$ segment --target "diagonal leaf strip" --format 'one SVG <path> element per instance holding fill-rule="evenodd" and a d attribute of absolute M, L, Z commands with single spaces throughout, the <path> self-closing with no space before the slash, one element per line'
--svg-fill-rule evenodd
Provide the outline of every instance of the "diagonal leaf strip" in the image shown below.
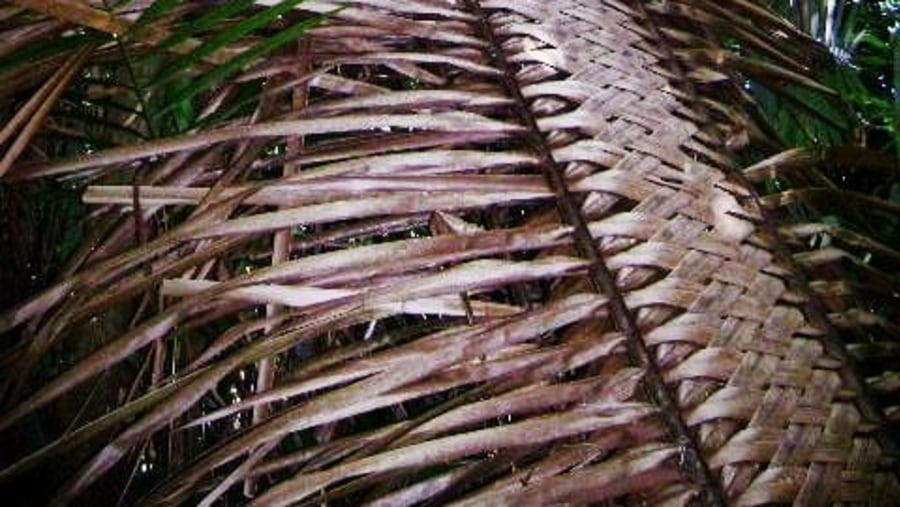
<path fill-rule="evenodd" d="M 703 490 L 702 500 L 707 506 L 726 507 L 727 501 L 721 485 L 704 460 L 697 441 L 690 429 L 682 418 L 677 402 L 669 391 L 637 325 L 634 316 L 627 307 L 624 297 L 618 288 L 606 263 L 593 240 L 585 220 L 566 183 L 563 170 L 555 159 L 516 81 L 514 72 L 503 57 L 503 50 L 478 0 L 466 0 L 466 4 L 472 12 L 476 14 L 481 32 L 490 45 L 490 52 L 494 65 L 502 70 L 504 86 L 517 104 L 516 110 L 523 125 L 527 127 L 526 137 L 529 145 L 538 152 L 541 170 L 549 186 L 557 196 L 556 202 L 563 220 L 574 228 L 573 234 L 576 249 L 581 256 L 589 261 L 589 279 L 595 291 L 608 297 L 614 324 L 627 338 L 626 346 L 631 362 L 646 369 L 647 396 L 661 409 L 662 416 L 673 435 L 691 456 L 683 462 Z"/>

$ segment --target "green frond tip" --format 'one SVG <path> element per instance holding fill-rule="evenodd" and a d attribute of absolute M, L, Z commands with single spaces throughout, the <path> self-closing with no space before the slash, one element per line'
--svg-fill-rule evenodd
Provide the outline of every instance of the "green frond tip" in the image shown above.
<path fill-rule="evenodd" d="M 183 25 L 179 27 L 177 31 L 165 39 L 151 51 L 150 55 L 156 54 L 162 51 L 177 45 L 189 39 L 191 35 L 215 28 L 219 23 L 253 5 L 253 0 L 234 0 L 204 14 L 197 19 Z"/>
<path fill-rule="evenodd" d="M 295 7 L 305 0 L 286 0 L 276 5 L 257 13 L 221 32 L 214 34 L 183 58 L 179 58 L 171 65 L 162 69 L 150 85 L 161 86 L 201 62 L 206 58 L 255 31 L 265 27 L 282 15 Z M 212 26 L 213 22 L 220 21 L 226 18 L 229 14 L 244 9 L 247 0 L 238 0 L 208 14 L 212 18 L 203 21 Z M 178 35 L 185 38 L 189 33 L 198 30 L 189 26 Z"/>
<path fill-rule="evenodd" d="M 295 40 L 305 32 L 340 12 L 344 8 L 339 8 L 300 22 L 262 41 L 236 56 L 224 64 L 215 68 L 176 92 L 168 105 L 156 113 L 160 116 L 174 109 L 178 103 L 191 99 L 200 93 L 211 88 L 235 73 L 240 71 L 253 62 L 278 48 Z"/>

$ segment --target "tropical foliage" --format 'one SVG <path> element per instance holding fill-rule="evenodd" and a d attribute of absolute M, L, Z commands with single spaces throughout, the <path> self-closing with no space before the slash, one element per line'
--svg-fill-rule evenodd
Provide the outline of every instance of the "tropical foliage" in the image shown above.
<path fill-rule="evenodd" d="M 0 182 L 0 202 L 9 262 L 34 264 L 40 293 L 14 296 L 0 318 L 0 486 L 9 502 L 100 505 L 468 504 L 757 505 L 774 503 L 889 505 L 899 493 L 894 434 L 898 417 L 898 214 L 896 105 L 877 87 L 897 46 L 882 31 L 891 2 L 876 11 L 859 3 L 734 1 L 563 0 L 150 1 L 20 0 L 0 8 Z"/>
<path fill-rule="evenodd" d="M 790 93 L 777 95 L 762 93 L 756 97 L 762 106 L 773 118 L 773 124 L 781 137 L 791 146 L 836 145 L 862 145 L 881 151 L 899 153 L 898 134 L 900 126 L 900 112 L 897 108 L 900 77 L 895 64 L 900 54 L 897 38 L 900 33 L 900 4 L 894 0 L 865 2 L 828 0 L 824 1 L 803 0 L 773 2 L 777 10 L 829 50 L 834 58 L 819 69 L 819 79 L 841 95 L 843 109 L 830 106 L 803 90 L 793 88 Z"/>

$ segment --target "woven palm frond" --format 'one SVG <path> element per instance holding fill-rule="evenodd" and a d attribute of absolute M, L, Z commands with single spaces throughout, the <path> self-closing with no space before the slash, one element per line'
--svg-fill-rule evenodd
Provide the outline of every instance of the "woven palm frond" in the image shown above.
<path fill-rule="evenodd" d="M 810 42 L 753 2 L 569 0 L 362 0 L 343 3 L 305 1 L 291 16 L 332 15 L 292 45 L 241 71 L 233 81 L 262 79 L 258 108 L 246 116 L 217 115 L 240 99 L 227 84 L 204 97 L 206 125 L 189 133 L 103 150 L 74 159 L 19 161 L 7 178 L 88 177 L 84 200 L 96 209 L 87 243 L 59 284 L 0 316 L 0 331 L 20 329 L 22 338 L 5 352 L 1 430 L 12 435 L 44 413 L 82 405 L 75 416 L 0 471 L 0 482 L 7 485 L 56 465 L 54 502 L 94 497 L 114 478 L 141 505 L 248 503 L 255 505 L 571 504 L 650 505 L 890 505 L 900 493 L 891 428 L 847 352 L 845 337 L 809 258 L 791 254 L 805 244 L 753 185 L 759 168 L 741 172 L 733 151 L 746 145 L 772 147 L 741 87 L 743 78 L 816 87 L 808 71 L 822 55 L 801 49 Z M 92 386 L 123 386 L 105 399 L 90 401 Z M 722 49 L 729 36 L 743 41 L 743 55 Z"/>

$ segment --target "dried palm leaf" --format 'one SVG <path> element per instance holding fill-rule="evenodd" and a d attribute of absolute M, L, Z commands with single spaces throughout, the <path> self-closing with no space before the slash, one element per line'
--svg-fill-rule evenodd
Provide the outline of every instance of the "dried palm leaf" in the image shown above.
<path fill-rule="evenodd" d="M 213 91 L 197 96 L 202 121 L 183 133 L 61 160 L 31 157 L 12 166 L 7 178 L 90 177 L 103 180 L 84 194 L 97 207 L 97 239 L 70 265 L 71 276 L 0 316 L 0 331 L 21 330 L 4 359 L 2 432 L 12 436 L 41 413 L 59 413 L 65 425 L 44 424 L 50 443 L 29 448 L 0 471 L 0 485 L 39 473 L 66 452 L 82 451 L 57 473 L 52 504 L 97 497 L 107 479 L 125 476 L 122 497 L 142 505 L 241 503 L 276 505 L 334 502 L 357 505 L 614 503 L 666 505 L 854 504 L 889 505 L 900 491 L 890 424 L 847 351 L 846 330 L 872 320 L 833 300 L 855 280 L 808 278 L 833 260 L 826 249 L 793 256 L 790 248 L 818 229 L 790 226 L 753 184 L 764 163 L 742 173 L 731 150 L 749 144 L 771 144 L 742 88 L 743 72 L 759 80 L 813 86 L 807 38 L 754 2 L 567 0 L 365 0 L 334 2 L 309 0 L 290 13 L 301 21 L 326 12 L 334 15 L 267 59 L 259 59 Z M 229 109 L 238 85 L 265 77 L 250 111 Z M 890 247 L 848 232 L 841 237 L 867 251 L 894 252 Z M 739 38 L 749 54 L 737 56 L 722 51 L 724 37 Z M 887 375 L 871 382 L 877 394 L 897 388 Z M 71 408 L 93 384 L 106 394 Z M 44 365 L 62 350 L 62 364 Z"/>

